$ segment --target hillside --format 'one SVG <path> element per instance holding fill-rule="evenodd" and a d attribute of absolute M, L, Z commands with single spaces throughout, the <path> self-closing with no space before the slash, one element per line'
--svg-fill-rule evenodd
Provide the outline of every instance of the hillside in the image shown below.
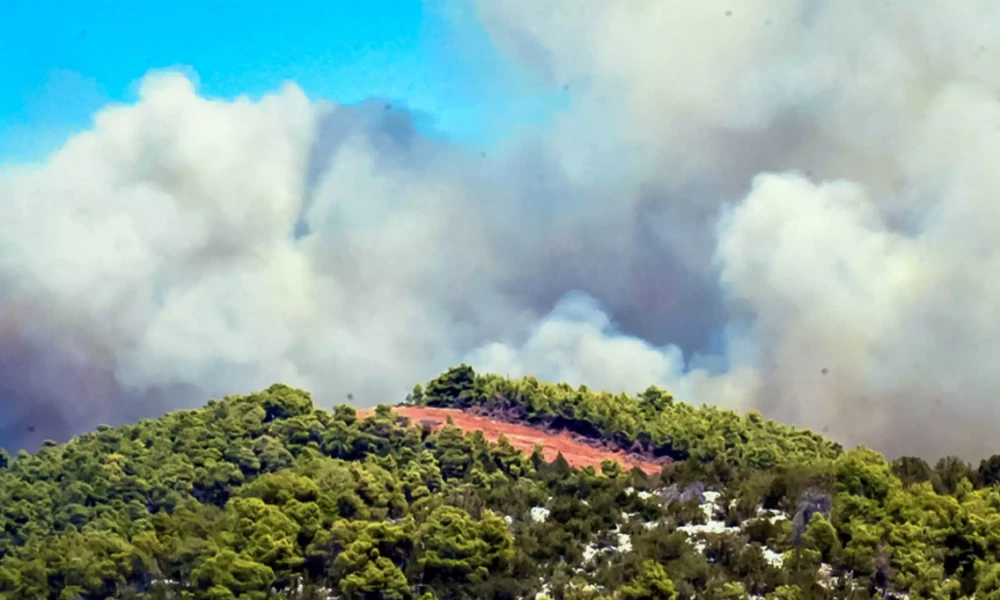
<path fill-rule="evenodd" d="M 647 457 L 618 449 L 609 448 L 598 441 L 564 431 L 551 431 L 518 423 L 506 422 L 454 408 L 437 408 L 422 406 L 393 406 L 393 413 L 436 432 L 449 423 L 464 432 L 481 432 L 488 442 L 497 442 L 503 437 L 516 449 L 530 455 L 538 445 L 543 458 L 548 462 L 555 461 L 560 454 L 572 468 L 580 468 L 589 466 L 598 470 L 604 460 L 613 460 L 626 469 L 638 468 L 648 475 L 659 473 L 664 463 L 671 462 L 667 456 L 654 460 Z M 374 409 L 358 410 L 359 419 L 375 415 Z"/>
<path fill-rule="evenodd" d="M 1000 598 L 1000 456 L 982 462 L 978 471 L 956 459 L 944 459 L 932 468 L 915 457 L 892 461 L 864 448 L 847 451 L 817 435 L 748 415 L 688 405 L 653 387 L 635 397 L 479 374 L 464 364 L 415 389 L 405 405 L 360 412 L 344 404 L 329 411 L 316 407 L 308 393 L 279 385 L 255 394 L 209 401 L 205 406 L 118 428 L 103 427 L 63 444 L 46 443 L 36 455 L 0 456 L 0 598 L 374 599 L 551 598 L 857 599 L 907 595 L 911 598 Z M 537 438 L 577 444 L 636 466 L 658 461 L 660 469 L 624 468 L 615 459 L 574 469 L 565 456 L 521 451 Z M 444 423 L 423 423 L 407 417 L 444 416 Z"/>

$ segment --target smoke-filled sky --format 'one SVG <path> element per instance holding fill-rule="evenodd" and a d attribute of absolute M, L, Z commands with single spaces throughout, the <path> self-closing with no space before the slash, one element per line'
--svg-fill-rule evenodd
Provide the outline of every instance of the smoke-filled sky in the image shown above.
<path fill-rule="evenodd" d="M 846 445 L 865 443 L 889 454 L 985 456 L 998 451 L 992 435 L 1000 420 L 1000 97 L 1000 5 L 990 0 L 921 3 L 790 0 L 586 2 L 574 0 L 484 0 L 476 5 L 434 2 L 436 49 L 461 58 L 451 72 L 470 98 L 492 93 L 497 101 L 464 114 L 477 122 L 510 123 L 487 143 L 431 123 L 458 105 L 430 102 L 414 114 L 404 93 L 357 102 L 302 87 L 293 76 L 264 95 L 206 94 L 189 70 L 140 71 L 137 97 L 105 105 L 46 157 L 0 169 L 0 444 L 32 448 L 45 438 L 64 439 L 102 422 L 120 423 L 283 381 L 312 390 L 318 404 L 397 402 L 416 383 L 464 360 L 479 369 L 633 392 L 655 383 L 684 400 L 747 410 L 825 433 Z M 546 94 L 563 98 L 542 112 L 515 110 Z"/>

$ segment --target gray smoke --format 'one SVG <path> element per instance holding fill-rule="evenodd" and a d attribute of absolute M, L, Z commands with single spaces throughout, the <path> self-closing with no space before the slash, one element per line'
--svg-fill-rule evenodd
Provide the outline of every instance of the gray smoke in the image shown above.
<path fill-rule="evenodd" d="M 411 114 L 377 102 L 349 107 L 311 101 L 293 84 L 259 100 L 209 101 L 180 73 L 150 73 L 135 104 L 109 107 L 44 164 L 0 169 L 0 443 L 15 447 L 203 402 L 209 396 L 252 391 L 278 380 L 312 390 L 320 405 L 339 403 L 349 392 L 360 405 L 400 401 L 412 384 L 464 359 L 482 370 L 582 383 L 621 392 L 661 384 L 686 401 L 762 410 L 767 416 L 820 430 L 846 444 L 865 443 L 888 453 L 992 455 L 991 432 L 1000 422 L 993 398 L 1000 392 L 1000 245 L 1000 170 L 1000 49 L 991 43 L 1000 21 L 1000 6 L 990 2 L 924 2 L 918 11 L 889 3 L 787 1 L 607 2 L 492 0 L 479 4 L 479 17 L 499 47 L 555 87 L 570 86 L 572 103 L 548 125 L 518 131 L 488 155 L 420 135 Z"/>

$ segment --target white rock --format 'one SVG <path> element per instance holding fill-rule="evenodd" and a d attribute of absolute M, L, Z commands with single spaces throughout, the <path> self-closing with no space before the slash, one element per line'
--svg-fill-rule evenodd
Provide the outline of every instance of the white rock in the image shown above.
<path fill-rule="evenodd" d="M 758 517 L 767 518 L 772 524 L 787 520 L 789 520 L 789 517 L 777 511 L 770 510 L 766 510 L 761 507 L 758 507 L 756 512 L 757 512 Z"/>
<path fill-rule="evenodd" d="M 780 568 L 783 564 L 784 559 L 783 555 L 765 547 L 763 550 L 764 558 L 767 562 L 773 566 Z"/>
<path fill-rule="evenodd" d="M 542 507 L 533 507 L 530 511 L 530 518 L 534 521 L 540 523 L 546 521 L 550 513 L 549 509 Z"/>
<path fill-rule="evenodd" d="M 711 520 L 704 524 L 695 524 L 678 527 L 677 529 L 686 533 L 690 536 L 700 534 L 709 534 L 736 533 L 741 530 L 737 527 L 727 527 L 724 521 L 716 520 Z"/>

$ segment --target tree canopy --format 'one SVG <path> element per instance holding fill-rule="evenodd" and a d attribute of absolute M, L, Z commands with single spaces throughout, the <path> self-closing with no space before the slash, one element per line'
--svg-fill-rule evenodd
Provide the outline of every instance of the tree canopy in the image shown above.
<path fill-rule="evenodd" d="M 649 388 L 634 398 L 526 379 L 504 379 L 459 366 L 414 391 L 409 401 L 473 410 L 542 427 L 564 428 L 633 450 L 675 457 L 676 461 L 652 477 L 609 462 L 597 470 L 522 454 L 502 439 L 495 443 L 448 425 L 433 433 L 398 417 L 385 405 L 363 420 L 352 406 L 318 409 L 308 393 L 279 384 L 254 394 L 209 401 L 205 406 L 117 428 L 103 426 L 63 444 L 45 443 L 36 454 L 0 452 L 0 599 L 190 598 L 197 599 L 340 599 L 593 598 L 868 598 L 907 593 L 910 598 L 1000 598 L 1000 492 L 996 457 L 984 460 L 978 470 L 956 458 L 943 459 L 933 468 L 916 458 L 889 461 L 865 447 L 847 451 L 817 435 L 750 415 L 681 403 L 664 390 Z"/>

